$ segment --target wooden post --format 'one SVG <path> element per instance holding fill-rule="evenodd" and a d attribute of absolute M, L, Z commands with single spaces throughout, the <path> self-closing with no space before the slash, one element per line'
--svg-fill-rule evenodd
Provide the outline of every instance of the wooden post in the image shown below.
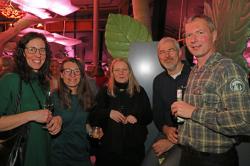
<path fill-rule="evenodd" d="M 147 27 L 149 32 L 151 33 L 151 14 L 149 6 L 151 1 L 152 0 L 132 0 L 132 4 L 133 10 L 134 19 L 135 19 L 143 24 Z"/>
<path fill-rule="evenodd" d="M 93 8 L 93 62 L 95 69 L 95 73 L 97 73 L 98 59 L 99 43 L 99 10 L 98 12 L 99 4 L 99 0 L 93 0 L 93 5 L 94 3 Z"/>

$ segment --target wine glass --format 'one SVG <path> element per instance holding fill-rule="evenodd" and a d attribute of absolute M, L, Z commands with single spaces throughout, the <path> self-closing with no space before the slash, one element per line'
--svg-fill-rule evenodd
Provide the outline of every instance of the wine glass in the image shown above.
<path fill-rule="evenodd" d="M 92 149 L 95 151 L 95 149 L 98 149 L 101 145 L 101 140 L 100 140 L 104 134 L 101 127 L 95 126 L 91 126 L 90 124 L 86 124 L 86 130 L 88 134 L 88 137 L 87 137 L 90 143 Z"/>
<path fill-rule="evenodd" d="M 95 139 L 99 139 L 103 136 L 102 129 L 100 127 L 96 126 L 91 126 L 88 124 L 86 124 L 86 129 L 89 136 Z"/>
<path fill-rule="evenodd" d="M 45 101 L 43 105 L 43 109 L 47 109 L 51 112 L 53 113 L 54 107 L 53 101 L 52 100 L 51 91 L 48 91 L 46 95 Z M 43 128 L 47 129 L 46 125 L 44 125 Z"/>
<path fill-rule="evenodd" d="M 49 92 L 46 94 L 45 102 L 43 106 L 44 109 L 48 109 L 49 111 L 53 112 L 54 108 L 54 105 L 52 100 L 51 91 L 47 91 Z"/>
<path fill-rule="evenodd" d="M 102 136 L 102 132 L 100 127 L 95 126 L 93 127 L 92 128 L 92 134 L 91 134 L 94 139 L 100 139 Z"/>

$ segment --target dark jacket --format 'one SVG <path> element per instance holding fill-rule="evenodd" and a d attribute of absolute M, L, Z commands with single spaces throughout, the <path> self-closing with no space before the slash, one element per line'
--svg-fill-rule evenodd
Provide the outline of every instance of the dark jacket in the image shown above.
<path fill-rule="evenodd" d="M 116 97 L 109 95 L 107 91 L 107 87 L 103 87 L 99 92 L 96 99 L 97 104 L 95 109 L 92 113 L 91 117 L 93 123 L 102 127 L 104 132 L 104 135 L 102 141 L 102 150 L 105 152 L 110 152 L 120 154 L 124 153 L 123 152 L 139 148 L 143 148 L 141 149 L 144 150 L 144 143 L 146 139 L 147 133 L 147 126 L 152 120 L 152 115 L 150 103 L 147 95 L 144 89 L 140 86 L 140 93 L 136 92 L 131 98 L 125 90 L 120 90 L 118 87 L 115 92 Z M 124 125 L 123 123 L 118 123 L 110 118 L 110 112 L 112 109 L 121 111 L 124 116 L 131 115 L 135 116 L 137 120 L 137 124 L 128 124 Z"/>
<path fill-rule="evenodd" d="M 171 111 L 171 104 L 176 101 L 176 94 L 177 88 L 186 86 L 189 74 L 191 70 L 190 66 L 186 63 L 184 63 L 184 66 L 182 70 L 180 75 L 176 77 L 176 79 L 173 78 L 165 71 L 156 76 L 153 82 L 153 102 L 154 122 L 161 133 L 163 125 L 174 126 L 176 127 L 177 125 L 176 119 L 172 116 Z"/>

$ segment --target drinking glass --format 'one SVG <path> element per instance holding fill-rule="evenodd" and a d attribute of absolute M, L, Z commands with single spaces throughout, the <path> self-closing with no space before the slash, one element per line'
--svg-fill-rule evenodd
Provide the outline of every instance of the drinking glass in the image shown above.
<path fill-rule="evenodd" d="M 183 87 L 179 87 L 177 90 L 177 101 L 182 101 L 183 99 Z M 181 117 L 177 117 L 177 123 L 180 124 L 184 123 L 185 119 L 184 119 Z"/>
<path fill-rule="evenodd" d="M 49 90 L 46 95 L 45 101 L 43 105 L 43 109 L 47 109 L 51 112 L 53 113 L 54 107 L 54 105 L 52 99 L 51 93 Z M 47 129 L 46 125 L 44 125 L 43 128 Z"/>
<path fill-rule="evenodd" d="M 89 125 L 91 124 L 86 124 L 86 130 L 88 134 L 88 137 L 87 137 L 90 143 L 91 147 L 94 151 L 100 147 L 101 145 L 101 139 L 103 135 L 103 133 L 101 127 L 93 126 Z"/>
<path fill-rule="evenodd" d="M 54 108 L 54 105 L 52 99 L 51 93 L 49 90 L 48 93 L 47 92 L 45 102 L 43 106 L 44 109 L 48 109 L 49 111 L 53 112 Z"/>
<path fill-rule="evenodd" d="M 92 131 L 91 136 L 95 139 L 100 139 L 101 137 L 101 128 L 96 126 L 94 126 L 93 128 L 92 126 Z"/>

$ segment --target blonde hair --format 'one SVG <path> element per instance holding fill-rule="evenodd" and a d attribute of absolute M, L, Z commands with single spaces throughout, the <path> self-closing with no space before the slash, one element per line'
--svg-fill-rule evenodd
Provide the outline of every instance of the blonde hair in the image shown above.
<path fill-rule="evenodd" d="M 111 63 L 109 68 L 110 72 L 110 76 L 108 82 L 108 92 L 111 96 L 115 97 L 115 84 L 114 86 L 115 81 L 113 71 L 114 65 L 118 62 L 125 62 L 123 63 L 127 64 L 129 71 L 128 86 L 127 90 L 126 90 L 130 97 L 132 97 L 135 93 L 136 92 L 140 92 L 140 88 L 139 84 L 136 79 L 134 75 L 131 67 L 127 60 L 122 58 L 114 58 Z"/>

